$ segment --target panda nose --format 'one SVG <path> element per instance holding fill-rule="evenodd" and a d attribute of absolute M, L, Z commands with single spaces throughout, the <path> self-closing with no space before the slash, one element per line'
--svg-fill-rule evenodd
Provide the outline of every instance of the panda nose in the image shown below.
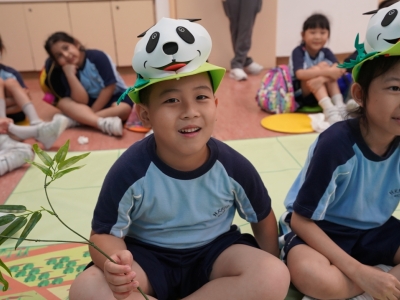
<path fill-rule="evenodd" d="M 168 55 L 172 55 L 178 52 L 178 44 L 174 42 L 169 42 L 163 45 L 163 51 Z"/>

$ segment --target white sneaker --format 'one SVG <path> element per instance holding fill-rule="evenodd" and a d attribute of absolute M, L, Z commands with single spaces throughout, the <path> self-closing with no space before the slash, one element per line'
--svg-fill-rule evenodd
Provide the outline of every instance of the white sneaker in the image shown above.
<path fill-rule="evenodd" d="M 349 113 L 350 112 L 357 110 L 359 108 L 359 104 L 353 99 L 349 99 L 346 104 L 346 109 Z"/>
<path fill-rule="evenodd" d="M 19 142 L 11 138 L 6 134 L 1 134 L 0 137 L 0 150 L 13 149 L 11 148 L 20 149 L 31 149 L 31 145 L 25 143 Z"/>
<path fill-rule="evenodd" d="M 347 117 L 348 113 L 348 112 L 347 108 L 345 104 L 341 104 L 343 105 L 337 105 L 336 107 L 338 111 L 340 116 L 343 120 Z"/>
<path fill-rule="evenodd" d="M 234 79 L 238 81 L 247 80 L 247 75 L 244 71 L 243 69 L 238 68 L 234 68 L 230 70 L 229 76 Z"/>
<path fill-rule="evenodd" d="M 0 176 L 4 175 L 4 174 L 9 172 L 20 167 L 26 163 L 26 160 L 33 160 L 34 156 L 34 153 L 32 149 L 18 148 L 12 148 L 5 150 L 1 151 L 0 158 Z"/>
<path fill-rule="evenodd" d="M 30 125 L 33 126 L 38 125 L 44 122 L 43 121 L 42 119 L 38 119 L 38 120 L 30 122 Z"/>
<path fill-rule="evenodd" d="M 263 66 L 255 62 L 252 62 L 251 64 L 245 67 L 245 69 L 247 72 L 247 73 L 255 75 L 259 74 L 264 68 Z"/>
<path fill-rule="evenodd" d="M 323 112 L 325 116 L 325 121 L 329 123 L 331 125 L 335 123 L 343 120 L 343 119 L 340 115 L 338 108 L 335 106 L 333 106 L 329 108 L 324 110 Z"/>
<path fill-rule="evenodd" d="M 122 136 L 123 132 L 122 120 L 118 117 L 107 117 L 105 118 L 99 118 L 98 125 L 102 132 L 113 136 Z"/>
<path fill-rule="evenodd" d="M 68 123 L 67 128 L 72 128 L 81 126 L 80 125 L 80 123 L 79 123 L 75 120 L 65 115 L 63 115 L 66 119 L 67 117 Z"/>
<path fill-rule="evenodd" d="M 39 125 L 38 126 L 38 133 L 36 139 L 38 141 L 42 143 L 45 149 L 49 149 L 54 143 L 60 135 L 68 126 L 69 121 L 68 120 L 65 116 L 60 114 L 56 114 L 51 122 L 46 122 Z"/>

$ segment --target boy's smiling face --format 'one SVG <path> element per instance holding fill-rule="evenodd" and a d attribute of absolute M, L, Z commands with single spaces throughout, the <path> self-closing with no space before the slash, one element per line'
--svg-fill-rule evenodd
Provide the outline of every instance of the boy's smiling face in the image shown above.
<path fill-rule="evenodd" d="M 162 81 L 151 86 L 148 102 L 147 106 L 140 104 L 136 106 L 137 111 L 140 118 L 145 126 L 151 126 L 153 129 L 157 147 L 157 155 L 166 163 L 177 170 L 186 171 L 190 171 L 199 167 L 207 160 L 209 153 L 208 148 L 206 144 L 210 138 L 213 131 L 216 115 L 216 109 L 218 101 L 214 95 L 210 79 L 207 73 L 201 73 L 199 74 L 166 81 Z"/>

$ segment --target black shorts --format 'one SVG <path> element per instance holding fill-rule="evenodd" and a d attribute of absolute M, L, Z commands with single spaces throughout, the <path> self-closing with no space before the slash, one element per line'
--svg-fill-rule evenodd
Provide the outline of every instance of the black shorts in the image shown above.
<path fill-rule="evenodd" d="M 297 80 L 293 81 L 293 88 L 295 92 L 295 101 L 299 104 L 299 108 L 306 106 L 311 106 L 309 107 L 318 106 L 318 101 L 315 97 L 314 94 L 310 93 L 309 95 L 305 96 L 303 96 L 301 88 L 301 82 L 300 80 Z"/>
<path fill-rule="evenodd" d="M 326 221 L 315 221 L 315 224 L 319 226 L 336 244 L 348 254 L 363 264 L 373 266 L 381 264 L 394 266 L 394 257 L 400 246 L 400 221 L 392 216 L 388 221 L 379 227 L 366 230 L 356 229 Z M 293 232 L 291 232 L 285 235 L 285 244 L 283 248 L 284 258 L 285 261 L 290 250 L 295 246 L 306 243 Z M 285 220 L 290 221 L 290 214 Z"/>
<path fill-rule="evenodd" d="M 12 119 L 14 122 L 15 123 L 21 122 L 25 120 L 26 118 L 26 116 L 23 111 L 20 112 L 12 114 L 8 114 L 7 117 L 8 118 Z"/>
<path fill-rule="evenodd" d="M 253 236 L 249 234 L 241 234 L 237 226 L 233 225 L 229 231 L 221 235 L 208 244 L 200 247 L 188 249 L 168 249 L 148 244 L 125 236 L 125 242 L 134 259 L 142 268 L 146 274 L 158 300 L 163 300 L 183 298 L 191 294 L 208 282 L 212 269 L 214 263 L 221 253 L 233 244 L 242 244 L 254 247 L 259 248 L 258 244 Z M 87 268 L 93 265 L 92 261 Z"/>

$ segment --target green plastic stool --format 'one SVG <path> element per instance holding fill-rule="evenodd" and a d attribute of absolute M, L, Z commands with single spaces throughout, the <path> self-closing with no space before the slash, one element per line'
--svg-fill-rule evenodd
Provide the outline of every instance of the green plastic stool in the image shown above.
<path fill-rule="evenodd" d="M 322 108 L 318 105 L 314 106 L 303 106 L 296 110 L 296 112 L 307 113 L 317 113 L 322 112 Z"/>

